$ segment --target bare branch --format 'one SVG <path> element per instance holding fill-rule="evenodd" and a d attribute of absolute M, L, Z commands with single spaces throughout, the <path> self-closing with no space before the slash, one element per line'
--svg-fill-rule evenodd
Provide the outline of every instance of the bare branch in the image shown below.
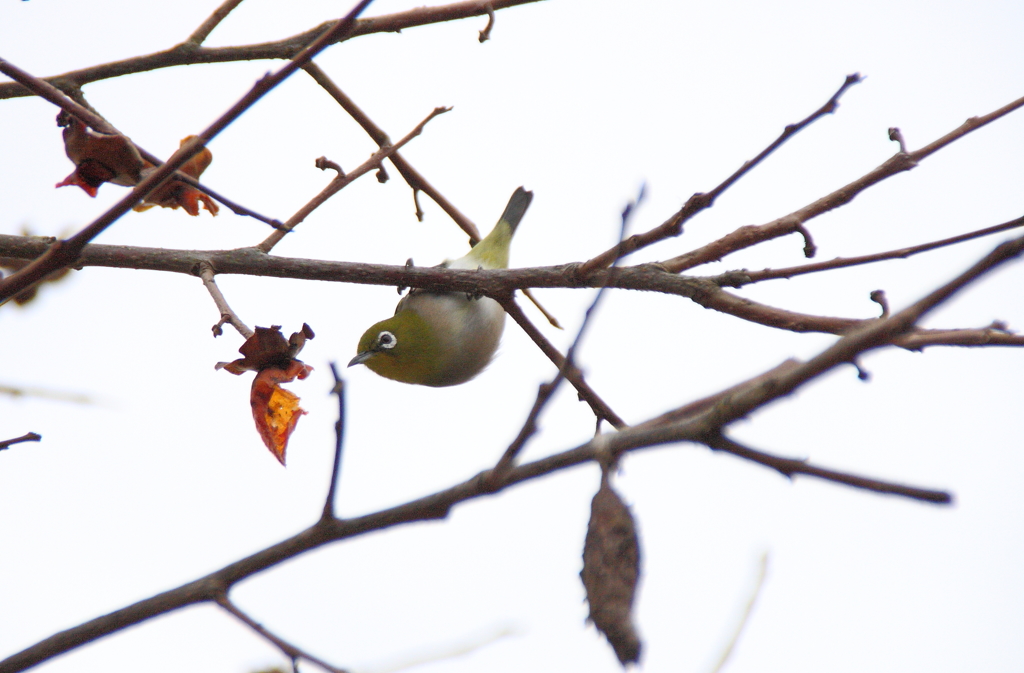
<path fill-rule="evenodd" d="M 471 243 L 475 244 L 482 239 L 477 226 L 449 201 L 399 154 L 395 152 L 388 158 L 414 192 L 421 191 L 435 201 L 470 238 Z M 382 148 L 390 146 L 391 142 L 387 133 L 373 122 L 367 114 L 339 88 L 317 64 L 311 63 L 303 68 L 322 88 L 336 100 L 339 104 L 364 130 L 377 145 Z M 422 213 L 416 218 L 422 222 Z"/>
<path fill-rule="evenodd" d="M 576 265 L 494 270 L 473 270 L 400 266 L 290 258 L 266 255 L 254 248 L 219 251 L 200 251 L 100 245 L 85 246 L 75 267 L 93 266 L 176 272 L 195 275 L 201 263 L 209 263 L 217 274 L 231 274 L 423 288 L 429 290 L 487 295 L 499 301 L 557 366 L 561 366 L 562 356 L 528 320 L 518 307 L 510 309 L 507 298 L 514 290 L 530 287 L 552 288 L 607 287 L 672 294 L 687 298 L 702 306 L 769 327 L 798 332 L 818 332 L 842 335 L 853 331 L 875 320 L 807 315 L 769 306 L 726 292 L 713 280 L 670 274 L 656 265 L 618 267 L 613 277 L 604 269 L 584 279 L 576 275 Z M 895 345 L 914 350 L 931 345 L 994 346 L 1024 346 L 1024 336 L 1009 333 L 1002 324 L 981 329 L 955 330 L 917 329 L 896 339 Z M 0 235 L 0 256 L 33 260 L 46 251 L 52 238 Z"/>
<path fill-rule="evenodd" d="M 65 91 L 73 90 L 91 82 L 181 65 L 221 63 L 269 59 L 292 59 L 311 43 L 336 27 L 336 22 L 330 21 L 299 34 L 277 41 L 258 44 L 218 48 L 197 47 L 188 41 L 164 51 L 81 69 L 46 78 L 46 81 Z M 535 0 L 472 0 L 434 7 L 421 7 L 402 12 L 357 20 L 353 30 L 345 35 L 335 34 L 329 42 L 334 43 L 353 37 L 377 33 L 398 32 L 408 28 L 485 15 L 488 7 L 496 10 L 539 1 Z M 17 83 L 0 83 L 0 100 L 30 95 L 29 90 Z"/>
<path fill-rule="evenodd" d="M 437 107 L 412 130 L 395 145 L 383 147 L 372 155 L 367 161 L 349 173 L 340 172 L 332 181 L 285 223 L 283 229 L 274 232 L 256 247 L 261 251 L 267 253 L 312 212 L 339 191 L 355 180 L 376 168 L 380 167 L 381 163 L 399 149 L 421 133 L 426 124 L 435 117 L 450 111 L 450 107 Z"/>
<path fill-rule="evenodd" d="M 852 201 L 857 195 L 872 186 L 899 173 L 913 169 L 924 159 L 945 146 L 1023 106 L 1023 97 L 987 115 L 968 119 L 964 124 L 925 147 L 910 153 L 900 151 L 876 168 L 854 181 L 794 212 L 766 224 L 744 226 L 711 243 L 661 263 L 667 270 L 678 273 L 711 262 L 720 260 L 727 255 L 756 244 L 795 232 L 808 221 Z"/>
<path fill-rule="evenodd" d="M 837 258 L 830 261 L 779 269 L 765 269 L 761 271 L 749 272 L 745 270 L 727 272 L 711 279 L 717 282 L 721 278 L 721 284 L 736 287 L 760 281 L 793 277 L 805 274 L 852 266 L 867 264 L 899 258 L 903 259 L 920 253 L 937 249 L 981 237 L 1024 226 L 1024 216 L 1011 221 L 972 232 L 932 242 L 874 254 L 847 258 Z"/>
<path fill-rule="evenodd" d="M 581 275 L 587 275 L 598 269 L 608 267 L 615 260 L 671 236 L 681 235 L 684 223 L 703 210 L 712 206 L 715 199 L 794 135 L 824 115 L 831 114 L 838 106 L 838 100 L 848 88 L 861 81 L 860 75 L 855 73 L 847 77 L 843 84 L 824 105 L 802 121 L 786 126 L 782 134 L 772 143 L 753 159 L 746 162 L 734 173 L 708 193 L 696 193 L 687 201 L 681 209 L 664 223 L 645 233 L 632 236 L 613 248 L 593 258 L 584 264 L 580 270 Z"/>
<path fill-rule="evenodd" d="M 757 577 L 754 586 L 746 603 L 745 608 L 722 652 L 715 666 L 711 669 L 710 673 L 720 673 L 731 656 L 746 626 L 749 621 L 766 579 L 769 555 L 766 551 L 759 560 Z"/>
<path fill-rule="evenodd" d="M 220 320 L 212 327 L 214 337 L 222 335 L 222 325 L 231 324 L 243 338 L 248 339 L 254 335 L 254 331 L 245 324 L 230 307 L 215 281 L 213 268 L 208 264 L 200 264 L 199 275 L 214 301 L 221 315 Z"/>
<path fill-rule="evenodd" d="M 0 450 L 6 449 L 12 445 L 19 443 L 34 441 L 36 442 L 41 440 L 42 436 L 34 432 L 29 432 L 22 436 L 6 440 L 0 440 Z"/>
<path fill-rule="evenodd" d="M 348 673 L 347 669 L 338 668 L 286 641 L 270 631 L 250 617 L 233 603 L 225 593 L 215 599 L 217 604 L 227 612 L 235 617 L 284 653 L 293 663 L 300 659 L 304 659 L 332 673 Z"/>
<path fill-rule="evenodd" d="M 484 29 L 479 32 L 478 42 L 483 43 L 490 39 L 490 34 L 495 22 L 495 15 L 493 9 L 490 5 L 486 6 L 488 17 L 488 21 Z"/>
<path fill-rule="evenodd" d="M 338 371 L 335 363 L 331 361 L 330 366 L 335 383 L 331 392 L 337 396 L 339 408 L 338 413 L 338 419 L 335 424 L 335 434 L 336 440 L 334 461 L 331 479 L 321 518 L 328 519 L 335 518 L 334 502 L 340 473 L 344 442 L 345 408 L 345 384 Z"/>
<path fill-rule="evenodd" d="M 708 441 L 709 448 L 725 452 L 771 468 L 790 479 L 799 474 L 816 477 L 828 481 L 880 493 L 895 495 L 937 504 L 951 504 L 952 498 L 948 492 L 925 489 L 864 477 L 843 472 L 816 467 L 802 460 L 784 458 L 748 448 L 723 436 L 718 436 Z"/>
<path fill-rule="evenodd" d="M 512 297 L 508 295 L 503 298 L 497 298 L 508 315 L 513 318 L 542 351 L 559 369 L 577 391 L 582 399 L 588 403 L 596 416 L 608 422 L 616 428 L 621 429 L 627 427 L 626 423 L 598 396 L 584 379 L 582 373 L 574 366 L 570 368 L 565 367 L 566 359 L 529 320 Z"/>
<path fill-rule="evenodd" d="M 197 46 L 201 45 L 209 35 L 231 11 L 239 5 L 244 0 L 225 0 L 189 37 L 186 41 L 190 44 Z"/>

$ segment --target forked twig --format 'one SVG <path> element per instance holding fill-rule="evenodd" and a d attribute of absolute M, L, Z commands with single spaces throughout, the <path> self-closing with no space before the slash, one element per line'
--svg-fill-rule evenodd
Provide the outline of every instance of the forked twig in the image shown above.
<path fill-rule="evenodd" d="M 437 107 L 412 130 L 396 144 L 382 147 L 357 168 L 347 173 L 341 172 L 324 188 L 285 222 L 282 229 L 274 232 L 256 247 L 263 252 L 267 253 L 311 213 L 335 194 L 360 177 L 380 166 L 382 162 L 421 133 L 426 124 L 434 118 L 451 110 L 449 107 Z"/>
<path fill-rule="evenodd" d="M 736 171 L 708 193 L 696 193 L 687 201 L 681 209 L 664 223 L 646 233 L 634 235 L 612 248 L 584 263 L 578 272 L 584 277 L 596 270 L 610 266 L 615 260 L 666 238 L 681 234 L 684 223 L 703 210 L 711 207 L 720 195 L 793 136 L 818 119 L 835 111 L 838 106 L 838 101 L 848 88 L 861 81 L 860 75 L 855 73 L 847 76 L 843 84 L 824 105 L 803 120 L 794 124 L 787 125 L 779 137 L 754 158 L 746 162 Z"/>
<path fill-rule="evenodd" d="M 254 331 L 245 324 L 231 308 L 216 283 L 213 267 L 206 263 L 200 265 L 198 274 L 214 301 L 220 313 L 221 318 L 212 328 L 215 338 L 223 333 L 222 328 L 223 324 L 231 324 L 243 338 L 248 339 L 254 335 Z"/>

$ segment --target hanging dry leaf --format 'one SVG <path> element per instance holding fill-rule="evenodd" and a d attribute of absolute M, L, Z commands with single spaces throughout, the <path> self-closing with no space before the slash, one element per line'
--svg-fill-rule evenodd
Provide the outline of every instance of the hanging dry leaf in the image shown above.
<path fill-rule="evenodd" d="M 143 161 L 137 149 L 131 141 L 123 135 L 99 133 L 88 127 L 81 121 L 64 111 L 57 117 L 57 124 L 64 127 L 63 134 L 66 155 L 77 165 L 75 171 L 56 186 L 60 187 L 73 185 L 81 187 L 90 197 L 95 197 L 99 186 L 106 181 L 125 186 L 133 186 L 141 180 Z"/>
<path fill-rule="evenodd" d="M 299 405 L 299 398 L 293 393 L 281 387 L 282 383 L 289 383 L 296 379 L 305 379 L 314 369 L 293 357 L 300 352 L 306 341 L 315 337 L 311 328 L 304 323 L 301 331 L 294 333 L 286 340 L 280 330 L 280 326 L 257 327 L 253 336 L 246 340 L 238 351 L 245 356 L 230 363 L 221 362 L 216 364 L 216 369 L 224 369 L 236 375 L 249 371 L 258 371 L 251 388 L 250 402 L 256 427 L 266 446 L 284 466 L 288 441 L 301 415 L 306 413 Z"/>
<path fill-rule="evenodd" d="M 307 413 L 299 405 L 299 398 L 294 393 L 281 387 L 280 384 L 292 382 L 295 378 L 305 379 L 313 368 L 294 359 L 287 369 L 269 367 L 258 372 L 252 384 L 250 399 L 254 420 L 258 431 L 265 444 L 283 466 L 285 462 L 288 439 L 295 428 L 300 416 Z"/>
<path fill-rule="evenodd" d="M 636 663 L 639 659 L 642 644 L 632 622 L 632 606 L 639 574 L 640 549 L 634 521 L 629 509 L 609 484 L 607 470 L 602 477 L 601 487 L 593 499 L 590 519 L 583 552 L 583 568 L 580 574 L 590 608 L 589 618 L 606 637 L 622 664 Z"/>
<path fill-rule="evenodd" d="M 174 209 L 181 207 L 191 216 L 198 216 L 200 211 L 199 206 L 203 205 L 207 211 L 216 216 L 220 209 L 208 195 L 186 183 L 173 178 L 166 182 L 153 192 L 141 203 L 135 206 L 133 210 L 141 212 L 156 206 Z M 199 178 L 212 161 L 212 152 L 205 148 L 180 167 L 179 171 L 193 178 Z M 150 163 L 146 161 L 143 176 L 156 168 Z M 180 147 L 184 145 L 195 136 L 188 136 L 180 141 Z"/>

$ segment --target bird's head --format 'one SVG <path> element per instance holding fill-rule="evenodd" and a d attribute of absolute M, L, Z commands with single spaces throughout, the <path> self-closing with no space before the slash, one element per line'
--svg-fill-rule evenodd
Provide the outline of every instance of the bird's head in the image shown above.
<path fill-rule="evenodd" d="M 434 332 L 423 318 L 413 311 L 401 311 L 392 317 L 374 324 L 362 336 L 359 342 L 356 356 L 350 361 L 349 366 L 363 364 L 379 375 L 405 383 L 433 385 L 443 365 L 440 345 Z"/>

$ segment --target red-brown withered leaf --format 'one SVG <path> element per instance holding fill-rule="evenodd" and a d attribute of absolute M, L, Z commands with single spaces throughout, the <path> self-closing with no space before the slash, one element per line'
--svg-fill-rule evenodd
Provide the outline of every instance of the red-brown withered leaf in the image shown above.
<path fill-rule="evenodd" d="M 208 195 L 182 181 L 172 178 L 146 197 L 143 202 L 135 206 L 134 210 L 141 212 L 156 206 L 174 209 L 181 207 L 191 216 L 199 216 L 200 204 L 215 217 L 219 213 L 219 207 Z M 208 148 L 204 148 L 185 163 L 179 170 L 190 177 L 198 179 L 212 161 L 212 153 Z M 155 167 L 147 161 L 142 175 L 149 174 Z M 188 136 L 180 141 L 180 146 L 184 145 L 195 136 Z"/>
<path fill-rule="evenodd" d="M 295 378 L 304 379 L 312 372 L 312 367 L 294 359 L 286 370 L 271 366 L 259 371 L 253 381 L 250 398 L 253 416 L 257 429 L 266 446 L 284 466 L 288 441 L 297 424 L 300 416 L 306 413 L 299 405 L 299 398 L 294 393 L 281 387 L 280 384 L 292 382 Z"/>
<path fill-rule="evenodd" d="M 592 501 L 592 510 L 585 541 L 581 575 L 590 609 L 589 618 L 606 637 L 622 664 L 636 663 L 639 659 L 642 644 L 632 622 L 632 606 L 639 574 L 640 549 L 634 521 L 629 509 L 609 484 L 607 472 L 603 475 L 601 486 Z"/>
<path fill-rule="evenodd" d="M 307 341 L 315 336 L 311 328 L 304 323 L 300 332 L 293 333 L 287 341 L 277 325 L 270 328 L 257 327 L 253 335 L 244 342 L 239 351 L 244 357 L 230 363 L 220 362 L 215 366 L 237 375 L 247 371 L 258 371 L 250 391 L 250 402 L 256 427 L 266 446 L 284 466 L 288 441 L 301 415 L 306 413 L 299 405 L 299 398 L 293 393 L 281 387 L 282 383 L 288 383 L 296 379 L 305 379 L 314 369 L 295 358 Z"/>
<path fill-rule="evenodd" d="M 57 124 L 64 127 L 63 134 L 66 154 L 76 166 L 75 171 L 56 186 L 60 187 L 74 185 L 81 187 L 90 197 L 95 197 L 99 186 L 106 181 L 125 186 L 132 186 L 138 183 L 142 178 L 143 161 L 137 149 L 131 141 L 123 135 L 100 133 L 88 127 L 81 121 L 63 110 L 57 117 Z"/>

